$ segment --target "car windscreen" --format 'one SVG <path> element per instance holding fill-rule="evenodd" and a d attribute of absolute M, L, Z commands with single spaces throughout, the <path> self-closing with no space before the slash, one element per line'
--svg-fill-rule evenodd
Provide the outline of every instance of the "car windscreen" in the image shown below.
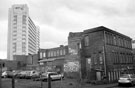
<path fill-rule="evenodd" d="M 129 78 L 129 75 L 124 75 L 119 78 Z"/>
<path fill-rule="evenodd" d="M 52 75 L 57 75 L 57 73 L 49 73 Z"/>

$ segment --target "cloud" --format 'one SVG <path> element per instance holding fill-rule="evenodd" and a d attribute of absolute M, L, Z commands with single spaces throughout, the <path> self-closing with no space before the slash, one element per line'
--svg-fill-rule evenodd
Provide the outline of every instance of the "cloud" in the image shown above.
<path fill-rule="evenodd" d="M 41 48 L 46 49 L 57 47 L 59 46 L 59 44 L 55 42 L 50 42 L 52 41 L 48 42 L 44 41 L 43 43 L 42 41 L 42 44 L 40 48 L 43 49 Z"/>
<path fill-rule="evenodd" d="M 0 59 L 6 58 L 7 53 L 6 55 L 7 47 L 7 21 L 0 21 L 0 32 L 1 30 L 0 35 Z"/>
<path fill-rule="evenodd" d="M 38 1 L 42 4 L 35 4 L 39 2 L 35 1 L 31 1 L 30 3 L 30 6 L 34 8 L 30 9 L 32 10 L 32 14 L 34 14 L 37 10 L 38 12 L 38 16 L 40 17 L 37 17 L 37 15 L 32 16 L 32 17 L 37 19 L 35 20 L 41 23 L 49 25 L 54 27 L 58 29 L 56 30 L 62 30 L 77 31 L 77 30 L 79 31 L 84 28 L 89 28 L 100 25 L 104 24 L 103 20 L 104 21 L 108 20 L 106 21 L 110 23 L 113 21 L 109 19 L 113 19 L 120 18 L 127 20 L 125 18 L 133 16 L 135 5 L 133 4 L 134 2 L 134 0 L 116 0 L 118 1 L 110 0 L 89 0 L 70 0 L 66 1 L 60 0 L 54 1 L 56 0 L 43 0 L 45 1 L 40 0 Z M 121 3 L 123 4 L 120 4 Z"/>
<path fill-rule="evenodd" d="M 0 51 L 0 59 L 6 59 L 7 55 L 7 52 L 5 51 Z"/>
<path fill-rule="evenodd" d="M 41 48 L 57 47 L 58 46 L 62 44 L 66 45 L 67 43 L 68 32 L 79 32 L 84 30 L 87 29 L 103 25 L 113 30 L 115 30 L 126 35 L 132 37 L 130 38 L 134 38 L 135 28 L 135 8 L 135 0 L 1 0 L 0 3 L 0 26 L 1 30 L 0 35 L 0 49 L 1 55 L 7 55 L 2 53 L 2 52 L 6 52 L 7 40 L 7 33 L 8 23 L 7 25 L 8 19 L 8 9 L 14 4 L 27 4 L 29 8 L 29 12 L 30 16 L 34 22 L 34 23 L 40 27 L 40 44 Z"/>
<path fill-rule="evenodd" d="M 67 42 L 68 32 L 62 31 L 60 31 L 55 28 L 48 25 L 40 25 L 40 39 L 41 43 L 44 42 L 52 42 L 50 41 L 55 42 L 56 42 L 60 44 L 60 43 L 64 43 Z"/>

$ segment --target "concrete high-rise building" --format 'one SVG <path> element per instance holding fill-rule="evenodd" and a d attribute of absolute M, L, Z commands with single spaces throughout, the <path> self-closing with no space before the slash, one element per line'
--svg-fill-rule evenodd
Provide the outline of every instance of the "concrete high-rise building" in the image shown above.
<path fill-rule="evenodd" d="M 25 4 L 17 4 L 13 5 L 10 9 L 9 7 L 8 25 L 8 39 L 7 58 L 11 60 L 13 60 L 13 55 L 22 55 L 37 54 L 37 52 L 39 48 L 39 27 L 37 26 L 35 26 L 34 22 L 32 20 L 29 15 L 29 9 L 27 5 Z"/>

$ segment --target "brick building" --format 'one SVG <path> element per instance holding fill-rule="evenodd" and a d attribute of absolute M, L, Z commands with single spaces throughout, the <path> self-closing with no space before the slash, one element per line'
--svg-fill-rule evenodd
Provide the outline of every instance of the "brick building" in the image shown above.
<path fill-rule="evenodd" d="M 67 73 L 67 76 L 74 77 L 74 78 L 78 78 L 78 77 L 80 74 L 80 59 L 81 61 L 79 54 L 79 50 L 81 49 L 79 49 L 81 46 L 82 32 L 70 32 L 68 38 L 68 46 L 69 54 L 65 61 L 65 73 Z"/>
<path fill-rule="evenodd" d="M 117 80 L 120 75 L 122 72 L 133 73 L 134 69 L 132 49 L 132 47 L 131 43 L 132 39 L 129 37 L 117 32 L 102 26 L 101 26 L 99 27 L 98 27 L 86 30 L 80 33 L 78 33 L 79 36 L 80 34 L 80 40 L 76 42 L 76 46 L 78 46 L 78 54 L 77 52 L 78 59 L 80 62 L 80 68 L 81 76 L 83 79 L 96 80 L 103 80 L 103 76 L 107 78 L 107 80 L 112 81 Z M 74 35 L 72 38 L 76 38 Z M 71 36 L 70 34 L 69 37 Z M 78 40 L 78 37 L 77 38 Z"/>
<path fill-rule="evenodd" d="M 17 62 L 17 69 L 24 70 L 39 70 L 39 65 L 38 60 L 39 62 L 38 54 L 32 54 L 34 55 L 30 54 L 31 55 L 16 55 L 12 56 L 14 57 L 14 60 L 12 60 Z"/>
<path fill-rule="evenodd" d="M 4 59 L 0 59 L 1 69 L 2 71 L 9 70 L 13 70 L 17 69 L 17 61 L 10 60 Z"/>
<path fill-rule="evenodd" d="M 39 57 L 39 61 L 41 68 L 42 71 L 52 71 L 63 72 L 64 68 L 63 69 L 65 59 L 66 57 L 67 54 L 68 56 L 68 46 L 59 45 L 61 46 L 59 47 L 58 47 L 47 49 L 40 49 L 38 53 Z"/>
<path fill-rule="evenodd" d="M 133 57 L 134 62 L 133 62 L 135 65 L 135 40 L 133 40 L 132 43 L 132 50 L 134 58 Z"/>

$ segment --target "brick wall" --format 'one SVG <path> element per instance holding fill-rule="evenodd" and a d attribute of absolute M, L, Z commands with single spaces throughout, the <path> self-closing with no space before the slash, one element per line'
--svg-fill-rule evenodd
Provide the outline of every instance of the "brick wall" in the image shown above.
<path fill-rule="evenodd" d="M 99 69 L 103 70 L 103 62 L 102 63 L 101 65 L 100 62 L 99 58 L 101 55 L 102 61 L 103 61 L 103 55 L 102 51 L 103 53 L 104 40 L 103 35 L 103 31 L 99 31 L 95 32 L 89 33 L 84 34 L 84 37 L 82 41 L 82 50 L 81 57 L 82 55 L 81 59 L 83 59 L 82 62 L 82 71 L 83 69 L 82 74 L 84 76 L 86 76 L 82 78 L 87 78 L 93 80 L 95 79 L 96 81 L 95 71 L 93 70 Z M 86 47 L 84 43 L 85 41 L 85 36 L 88 36 L 89 38 L 89 45 L 87 46 Z M 87 59 L 90 59 L 91 62 L 89 62 L 89 65 Z M 90 65 L 92 66 L 89 66 Z"/>

